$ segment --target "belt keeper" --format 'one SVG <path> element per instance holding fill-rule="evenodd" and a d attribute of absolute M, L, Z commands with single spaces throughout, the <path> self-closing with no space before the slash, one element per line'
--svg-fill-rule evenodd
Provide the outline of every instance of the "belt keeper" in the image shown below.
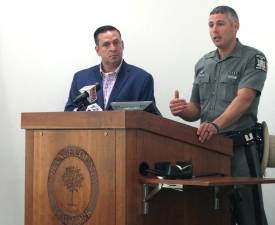
<path fill-rule="evenodd" d="M 220 132 L 220 128 L 219 127 L 216 123 L 212 122 L 207 122 L 210 124 L 212 124 L 216 129 L 218 134 Z"/>

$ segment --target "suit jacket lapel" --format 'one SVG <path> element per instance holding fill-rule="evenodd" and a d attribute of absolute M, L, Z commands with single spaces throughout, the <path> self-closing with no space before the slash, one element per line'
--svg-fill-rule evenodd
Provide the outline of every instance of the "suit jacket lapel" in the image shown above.
<path fill-rule="evenodd" d="M 121 68 L 118 74 L 118 76 L 112 91 L 108 101 L 106 109 L 110 109 L 110 105 L 116 98 L 120 92 L 121 88 L 123 87 L 126 82 L 128 78 L 130 73 L 128 72 L 130 71 L 128 65 L 124 60 L 121 67 Z"/>

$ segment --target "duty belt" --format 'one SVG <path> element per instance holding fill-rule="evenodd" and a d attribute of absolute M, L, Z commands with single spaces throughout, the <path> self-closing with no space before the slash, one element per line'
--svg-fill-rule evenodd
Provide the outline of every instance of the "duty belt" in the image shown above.
<path fill-rule="evenodd" d="M 264 143 L 263 133 L 263 129 L 262 124 L 258 123 L 256 123 L 256 125 L 250 128 L 239 131 L 231 131 L 224 133 L 220 134 L 227 137 L 228 137 L 233 140 L 233 146 L 236 147 L 245 146 L 249 146 L 253 144 L 256 144 L 259 155 L 260 161 L 262 160 Z"/>

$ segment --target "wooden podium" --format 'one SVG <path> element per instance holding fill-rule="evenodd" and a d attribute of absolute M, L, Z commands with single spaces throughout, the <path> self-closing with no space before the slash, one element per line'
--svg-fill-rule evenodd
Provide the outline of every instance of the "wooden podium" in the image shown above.
<path fill-rule="evenodd" d="M 144 196 L 144 184 L 156 185 L 156 179 L 151 180 L 145 179 L 139 174 L 139 166 L 141 162 L 147 162 L 152 168 L 155 161 L 161 161 L 192 160 L 194 176 L 211 173 L 218 173 L 230 175 L 230 159 L 232 155 L 232 145 L 231 140 L 217 136 L 204 145 L 198 142 L 195 128 L 144 112 L 116 112 L 61 112 L 39 113 L 22 113 L 22 128 L 26 129 L 25 201 L 25 225 L 149 225 L 196 225 L 213 225 L 230 224 L 230 217 L 228 196 L 228 189 L 219 193 L 220 204 L 218 210 L 213 207 L 215 199 L 212 195 L 215 191 L 211 185 L 197 185 L 193 179 L 180 192 L 169 189 L 162 190 L 149 201 L 149 209 L 146 215 L 144 212 Z"/>

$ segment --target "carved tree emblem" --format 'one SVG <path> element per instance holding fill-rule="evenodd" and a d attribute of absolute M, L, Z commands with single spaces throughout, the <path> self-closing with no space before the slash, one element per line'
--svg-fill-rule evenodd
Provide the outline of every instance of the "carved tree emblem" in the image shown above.
<path fill-rule="evenodd" d="M 78 192 L 78 191 L 81 187 L 82 186 L 82 182 L 84 179 L 83 175 L 80 173 L 80 169 L 74 166 L 70 166 L 68 167 L 67 167 L 63 175 L 62 174 L 62 179 L 64 183 L 64 185 L 67 189 L 69 191 L 72 193 L 71 198 L 71 203 L 68 205 L 74 206 L 73 197 L 73 195 L 75 191 Z"/>
<path fill-rule="evenodd" d="M 96 206 L 98 194 L 98 179 L 96 169 L 91 156 L 82 148 L 75 146 L 67 146 L 59 151 L 53 161 L 49 169 L 48 182 L 48 192 L 49 202 L 55 216 L 63 225 L 84 225 L 90 218 Z M 83 199 L 79 203 L 74 199 L 76 192 L 79 192 L 82 196 L 88 188 L 90 192 L 85 194 L 88 195 L 87 203 L 83 204 Z M 61 193 L 61 198 L 56 198 L 60 193 L 55 191 L 62 189 L 59 186 L 63 189 L 67 189 L 71 195 L 68 204 L 68 198 L 64 199 L 64 197 L 68 196 Z M 83 168 L 88 170 L 89 178 L 85 184 L 86 178 Z M 62 165 L 65 159 L 66 163 L 64 167 Z M 82 162 L 77 161 L 76 163 L 74 159 L 78 159 Z M 58 170 L 61 166 L 62 169 Z"/>

